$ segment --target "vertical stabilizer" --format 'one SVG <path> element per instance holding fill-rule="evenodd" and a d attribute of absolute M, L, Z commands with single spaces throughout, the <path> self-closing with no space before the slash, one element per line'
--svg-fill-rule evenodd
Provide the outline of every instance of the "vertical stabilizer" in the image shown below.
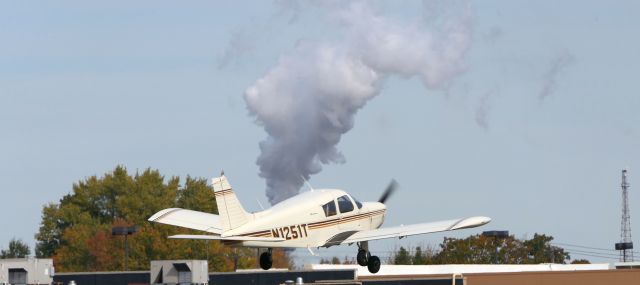
<path fill-rule="evenodd" d="M 237 198 L 224 174 L 219 177 L 212 179 L 213 187 L 222 226 L 223 232 L 231 230 L 243 225 L 249 221 L 249 214 L 244 209 Z"/>

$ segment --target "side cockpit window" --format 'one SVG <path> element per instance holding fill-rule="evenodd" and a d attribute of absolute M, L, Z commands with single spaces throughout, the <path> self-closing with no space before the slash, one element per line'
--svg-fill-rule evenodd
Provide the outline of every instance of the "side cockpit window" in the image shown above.
<path fill-rule="evenodd" d="M 354 210 L 354 208 L 353 204 L 347 195 L 343 195 L 345 196 L 342 196 L 337 199 L 339 208 L 341 213 L 345 213 L 350 212 Z"/>
<path fill-rule="evenodd" d="M 334 201 L 333 200 L 323 205 L 322 207 L 324 211 L 326 217 L 333 216 L 337 214 L 336 210 L 336 206 Z"/>

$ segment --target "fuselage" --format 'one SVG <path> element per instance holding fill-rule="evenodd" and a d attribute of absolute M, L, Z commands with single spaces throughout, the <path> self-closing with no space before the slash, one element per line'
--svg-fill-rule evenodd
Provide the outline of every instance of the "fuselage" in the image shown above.
<path fill-rule="evenodd" d="M 377 202 L 367 202 L 361 203 L 342 190 L 334 189 L 318 189 L 313 191 L 305 192 L 283 201 L 264 211 L 253 213 L 249 222 L 237 228 L 225 232 L 222 236 L 246 236 L 280 238 L 285 239 L 280 242 L 250 241 L 225 241 L 224 244 L 253 247 L 285 247 L 289 248 L 296 247 L 328 247 L 358 231 L 377 229 L 382 225 L 386 211 L 384 204 Z"/>

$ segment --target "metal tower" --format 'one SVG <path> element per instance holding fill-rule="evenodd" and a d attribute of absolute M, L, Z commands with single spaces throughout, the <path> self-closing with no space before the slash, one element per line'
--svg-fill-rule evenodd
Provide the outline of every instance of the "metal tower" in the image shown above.
<path fill-rule="evenodd" d="M 633 243 L 631 239 L 630 215 L 628 201 L 628 193 L 629 185 L 627 181 L 627 170 L 622 170 L 622 181 L 621 185 L 622 191 L 622 208 L 621 231 L 621 241 L 615 244 L 615 249 L 620 251 L 620 261 L 626 262 L 634 260 L 633 255 Z"/>

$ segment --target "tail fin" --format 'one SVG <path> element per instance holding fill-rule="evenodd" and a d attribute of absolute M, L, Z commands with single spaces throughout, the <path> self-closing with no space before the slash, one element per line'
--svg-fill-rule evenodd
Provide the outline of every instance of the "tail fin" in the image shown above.
<path fill-rule="evenodd" d="M 232 230 L 248 222 L 249 220 L 249 214 L 244 210 L 223 173 L 220 177 L 214 178 L 212 180 L 213 186 L 219 214 L 222 225 L 223 233 L 226 231 Z"/>

